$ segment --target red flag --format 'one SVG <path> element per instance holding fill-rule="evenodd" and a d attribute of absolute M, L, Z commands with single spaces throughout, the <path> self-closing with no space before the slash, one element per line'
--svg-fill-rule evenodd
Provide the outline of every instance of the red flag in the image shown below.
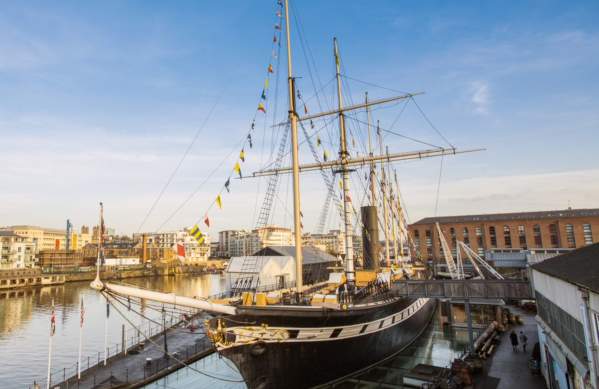
<path fill-rule="evenodd" d="M 55 334 L 56 320 L 55 314 L 54 303 L 52 303 L 52 309 L 50 323 L 51 324 L 50 329 L 50 336 L 52 336 Z"/>
<path fill-rule="evenodd" d="M 210 221 L 208 216 L 206 216 L 204 220 L 204 224 L 205 223 L 207 227 L 210 227 Z"/>
<path fill-rule="evenodd" d="M 85 310 L 84 305 L 83 298 L 81 298 L 80 316 L 80 327 L 83 327 L 84 322 L 84 318 Z"/>
<path fill-rule="evenodd" d="M 181 257 L 185 257 L 185 249 L 184 245 L 177 243 L 177 255 Z"/>
<path fill-rule="evenodd" d="M 269 64 L 268 69 L 268 73 L 274 73 L 274 70 L 272 64 Z"/>

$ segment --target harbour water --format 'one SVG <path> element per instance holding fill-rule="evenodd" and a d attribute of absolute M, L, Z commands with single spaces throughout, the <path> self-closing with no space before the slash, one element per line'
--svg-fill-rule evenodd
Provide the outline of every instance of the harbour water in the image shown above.
<path fill-rule="evenodd" d="M 77 360 L 80 316 L 80 299 L 83 295 L 85 311 L 83 332 L 82 363 L 83 368 L 103 358 L 106 305 L 105 301 L 99 293 L 89 288 L 89 282 L 79 282 L 50 287 L 33 288 L 3 292 L 0 298 L 0 355 L 4 356 L 0 368 L 0 387 L 4 389 L 26 388 L 32 385 L 34 380 L 45 384 L 48 359 L 48 345 L 52 300 L 54 300 L 56 320 L 56 332 L 53 341 L 53 354 L 52 363 L 55 379 L 62 378 L 61 371 L 73 367 Z M 217 273 L 199 276 L 179 276 L 129 279 L 125 282 L 148 288 L 192 296 L 207 296 L 219 293 L 225 286 L 225 278 Z M 135 336 L 135 331 L 115 310 L 111 310 L 108 322 L 108 342 L 111 355 L 121 343 L 122 335 L 122 324 L 126 325 L 127 336 Z M 138 315 L 129 312 L 128 317 L 135 323 L 141 323 Z M 147 310 L 146 315 L 158 319 L 161 313 Z"/>

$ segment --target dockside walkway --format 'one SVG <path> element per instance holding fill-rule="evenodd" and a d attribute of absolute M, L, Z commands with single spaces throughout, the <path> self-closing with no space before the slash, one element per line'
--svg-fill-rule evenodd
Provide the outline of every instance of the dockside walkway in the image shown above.
<path fill-rule="evenodd" d="M 514 325 L 507 331 L 502 334 L 501 341 L 496 350 L 485 365 L 485 376 L 480 379 L 475 379 L 475 388 L 504 389 L 516 389 L 520 388 L 533 389 L 542 389 L 546 388 L 544 379 L 539 375 L 533 375 L 529 369 L 529 361 L 535 343 L 538 342 L 538 335 L 534 315 L 517 308 L 510 306 L 509 308 L 513 314 L 520 315 L 523 325 Z M 528 339 L 526 353 L 523 352 L 520 344 L 518 352 L 513 351 L 509 336 L 512 329 L 519 335 L 520 331 L 524 332 Z"/>
<path fill-rule="evenodd" d="M 177 358 L 164 358 L 164 339 L 162 334 L 157 334 L 151 338 L 154 343 L 146 341 L 144 347 L 136 353 L 120 354 L 109 358 L 105 367 L 102 363 L 84 371 L 79 381 L 76 376 L 59 383 L 52 383 L 52 388 L 66 389 L 71 388 L 92 389 L 117 388 L 137 388 L 169 374 L 182 366 L 177 360 L 183 361 L 188 364 L 213 353 L 214 349 L 211 343 L 204 333 L 202 328 L 192 331 L 186 328 L 176 326 L 167 330 L 167 341 L 169 353 Z M 39 387 L 45 387 L 46 382 L 42 382 Z"/>

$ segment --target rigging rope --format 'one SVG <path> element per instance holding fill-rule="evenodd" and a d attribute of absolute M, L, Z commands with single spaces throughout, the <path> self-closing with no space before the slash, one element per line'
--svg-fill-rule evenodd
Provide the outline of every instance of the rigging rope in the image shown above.
<path fill-rule="evenodd" d="M 139 331 L 144 337 L 147 341 L 151 343 L 161 351 L 165 354 L 179 363 L 185 367 L 193 371 L 211 378 L 216 379 L 222 381 L 234 383 L 241 383 L 246 381 L 224 377 L 220 377 L 200 370 L 186 363 L 167 351 L 159 344 L 146 335 L 140 330 L 138 329 L 136 325 L 131 322 L 115 304 L 111 304 L 114 308 L 121 316 L 124 320 L 128 322 L 131 326 Z M 106 298 L 109 302 L 109 296 L 119 303 L 125 305 L 119 300 L 114 298 L 113 294 L 104 290 L 102 293 Z"/>
<path fill-rule="evenodd" d="M 181 158 L 164 185 L 149 210 L 140 224 L 137 230 L 138 233 L 146 222 L 149 217 L 162 197 L 189 153 L 206 125 L 207 124 L 222 96 L 222 92 L 221 94 L 217 99 L 210 109 L 207 115 L 202 124 L 198 129 L 195 134 L 190 143 L 187 147 Z"/>

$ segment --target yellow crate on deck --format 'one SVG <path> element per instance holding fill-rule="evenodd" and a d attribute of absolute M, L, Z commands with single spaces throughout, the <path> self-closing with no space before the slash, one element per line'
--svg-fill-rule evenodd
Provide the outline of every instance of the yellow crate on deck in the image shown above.
<path fill-rule="evenodd" d="M 265 306 L 267 305 L 267 301 L 266 294 L 267 293 L 259 292 L 255 294 L 255 305 L 260 306 Z"/>

